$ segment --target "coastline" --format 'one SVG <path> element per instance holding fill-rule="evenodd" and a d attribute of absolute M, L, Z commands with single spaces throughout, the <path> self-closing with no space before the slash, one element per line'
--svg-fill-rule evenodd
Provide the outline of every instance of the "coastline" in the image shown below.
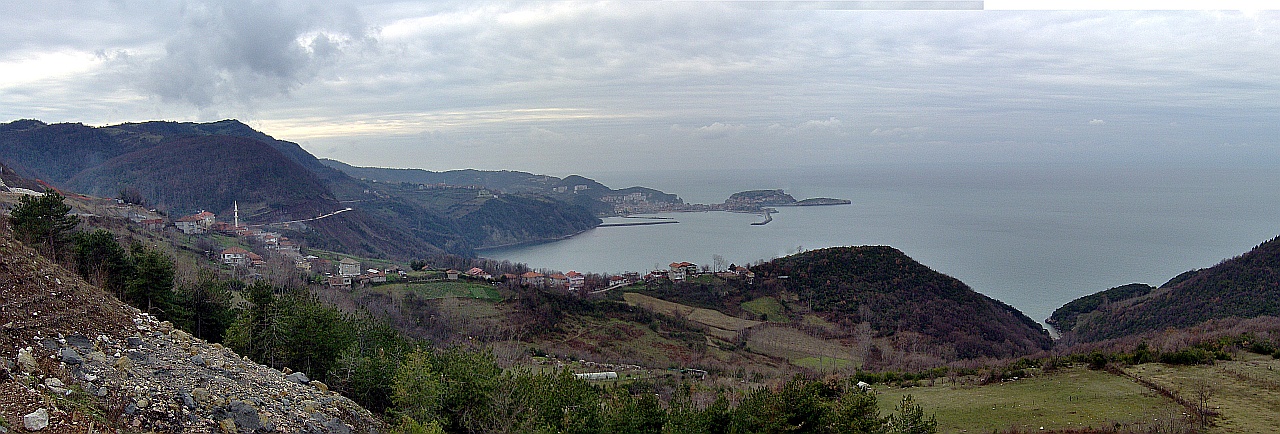
<path fill-rule="evenodd" d="M 565 240 L 594 229 L 600 225 L 596 226 L 559 237 L 545 238 L 498 245 L 472 248 L 474 252 L 479 253 L 483 251 L 490 251 L 500 249 L 535 245 L 548 243 Z"/>

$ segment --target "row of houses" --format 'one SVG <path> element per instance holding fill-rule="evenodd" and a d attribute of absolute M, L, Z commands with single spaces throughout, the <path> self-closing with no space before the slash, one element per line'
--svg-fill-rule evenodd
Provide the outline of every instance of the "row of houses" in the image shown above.
<path fill-rule="evenodd" d="M 656 270 L 645 276 L 645 280 L 664 279 L 679 282 L 704 274 L 697 265 L 689 262 L 674 262 L 669 265 L 668 270 Z M 756 274 L 744 266 L 736 266 L 729 270 L 714 273 L 717 277 L 726 278 L 742 278 L 754 280 Z"/>
<path fill-rule="evenodd" d="M 406 273 L 397 267 L 382 269 L 373 268 L 363 269 L 359 261 L 349 258 L 343 258 L 335 264 L 335 273 L 327 275 L 326 281 L 332 287 L 350 287 L 354 283 L 367 284 L 386 283 L 389 275 L 397 275 L 402 278 L 406 277 Z"/>
<path fill-rule="evenodd" d="M 584 275 L 575 271 L 570 271 L 564 274 L 556 273 L 548 275 L 538 272 L 530 271 L 518 276 L 510 275 L 517 278 L 521 284 L 543 288 L 555 288 L 566 289 L 572 291 L 580 290 L 585 287 L 586 280 Z"/>

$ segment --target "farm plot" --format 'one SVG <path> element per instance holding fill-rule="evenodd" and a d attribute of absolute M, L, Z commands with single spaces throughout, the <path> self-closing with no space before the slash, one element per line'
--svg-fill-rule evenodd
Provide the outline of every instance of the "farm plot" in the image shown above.
<path fill-rule="evenodd" d="M 1036 432 L 1041 429 L 1056 430 L 1122 427 L 1140 432 L 1180 423 L 1184 409 L 1176 403 L 1124 377 L 1075 367 L 1051 374 L 982 386 L 959 386 L 943 385 L 946 381 L 940 378 L 935 386 L 904 388 L 876 387 L 882 414 L 891 412 L 904 395 L 911 394 L 927 413 L 936 413 L 939 432 L 965 432 L 978 433 L 1000 431 L 1016 428 L 1024 432 Z"/>

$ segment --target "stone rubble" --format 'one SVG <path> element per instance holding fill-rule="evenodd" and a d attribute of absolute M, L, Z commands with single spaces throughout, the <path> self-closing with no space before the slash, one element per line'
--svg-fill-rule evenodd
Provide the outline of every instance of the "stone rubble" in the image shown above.
<path fill-rule="evenodd" d="M 134 308 L 44 258 L 0 230 L 0 419 L 0 432 L 21 430 L 62 433 L 135 432 L 264 433 L 268 432 L 363 433 L 384 431 L 387 427 L 371 413 L 319 383 L 290 381 L 282 372 L 255 363 L 217 344 L 210 344 Z"/>
<path fill-rule="evenodd" d="M 92 337 L 77 335 L 51 337 L 35 336 L 29 346 L 18 349 L 15 361 L 4 357 L 0 372 L 31 386 L 28 391 L 69 398 L 76 390 L 118 406 L 121 425 L 135 431 L 247 433 L 286 432 L 323 433 L 371 433 L 383 431 L 386 426 L 369 412 L 348 399 L 331 391 L 323 382 L 308 379 L 302 372 L 284 373 L 255 363 L 218 344 L 210 344 L 149 315 L 138 312 L 134 319 L 136 335 L 121 339 L 104 334 Z M 30 431 L 46 430 L 64 414 L 40 408 L 22 417 L 23 427 Z"/>

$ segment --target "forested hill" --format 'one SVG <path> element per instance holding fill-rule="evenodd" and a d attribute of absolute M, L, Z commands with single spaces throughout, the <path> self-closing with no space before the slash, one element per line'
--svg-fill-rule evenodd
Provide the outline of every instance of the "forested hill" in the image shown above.
<path fill-rule="evenodd" d="M 287 210 L 313 202 L 338 206 L 331 193 L 315 175 L 260 141 L 236 137 L 206 136 L 190 136 L 170 140 L 163 145 L 149 148 L 116 157 L 81 172 L 63 184 L 76 192 L 103 197 L 113 197 L 126 188 L 139 188 L 152 205 L 167 209 L 190 211 L 197 207 L 212 210 L 224 210 L 232 207 L 235 201 L 245 204 L 264 203 L 268 209 Z M 299 214 L 298 218 L 312 217 Z M 307 211 L 334 211 L 327 209 Z"/>
<path fill-rule="evenodd" d="M 353 166 L 340 161 L 329 159 L 320 159 L 319 162 L 356 178 L 375 180 L 388 183 L 443 184 L 458 186 L 477 186 L 514 193 L 537 192 L 548 190 L 561 181 L 560 178 L 517 171 L 485 171 L 470 169 L 443 171 L 430 171 L 422 169 L 403 169 Z"/>
<path fill-rule="evenodd" d="M 638 193 L 651 203 L 661 203 L 680 204 L 684 201 L 676 195 L 645 187 L 637 186 L 620 189 L 613 189 L 595 180 L 578 175 L 570 175 L 564 178 L 517 171 L 489 171 L 470 169 L 442 171 L 431 171 L 420 169 L 401 169 L 353 166 L 336 160 L 320 159 L 321 163 L 357 178 L 387 183 L 406 183 L 432 185 L 439 184 L 455 186 L 474 186 L 507 193 L 524 193 L 542 195 L 580 206 L 601 215 L 610 215 L 614 213 L 613 202 L 609 198 Z"/>
<path fill-rule="evenodd" d="M 0 160 L 14 169 L 13 175 L 39 179 L 61 189 L 107 197 L 128 195 L 175 217 L 201 210 L 213 211 L 221 221 L 230 220 L 232 203 L 238 203 L 242 218 L 252 225 L 313 218 L 350 207 L 354 210 L 307 223 L 306 244 L 363 256 L 408 259 L 442 251 L 470 255 L 475 248 L 564 237 L 599 224 L 599 219 L 582 207 L 554 198 L 486 195 L 467 189 L 415 189 L 391 192 L 387 185 L 358 180 L 324 164 L 294 143 L 273 138 L 234 120 L 206 123 L 148 122 L 92 127 L 76 123 L 48 124 L 33 119 L 0 124 Z"/>
<path fill-rule="evenodd" d="M 978 293 L 956 279 L 930 269 L 892 247 L 882 246 L 838 247 L 810 251 L 774 260 L 751 268 L 759 278 L 778 283 L 812 303 L 813 311 L 825 313 L 830 319 L 849 325 L 867 322 L 880 337 L 905 332 L 918 333 L 932 340 L 931 344 L 953 348 L 959 358 L 1018 356 L 1049 348 L 1052 342 L 1048 332 L 1035 321 L 1008 305 Z"/>
<path fill-rule="evenodd" d="M 1263 243 L 1243 255 L 1224 261 L 1212 267 L 1183 273 L 1158 288 L 1128 285 L 1077 299 L 1056 310 L 1052 317 L 1064 337 L 1084 342 L 1097 341 L 1164 329 L 1189 327 L 1209 320 L 1232 317 L 1247 318 L 1262 316 L 1280 316 L 1280 237 Z"/>

